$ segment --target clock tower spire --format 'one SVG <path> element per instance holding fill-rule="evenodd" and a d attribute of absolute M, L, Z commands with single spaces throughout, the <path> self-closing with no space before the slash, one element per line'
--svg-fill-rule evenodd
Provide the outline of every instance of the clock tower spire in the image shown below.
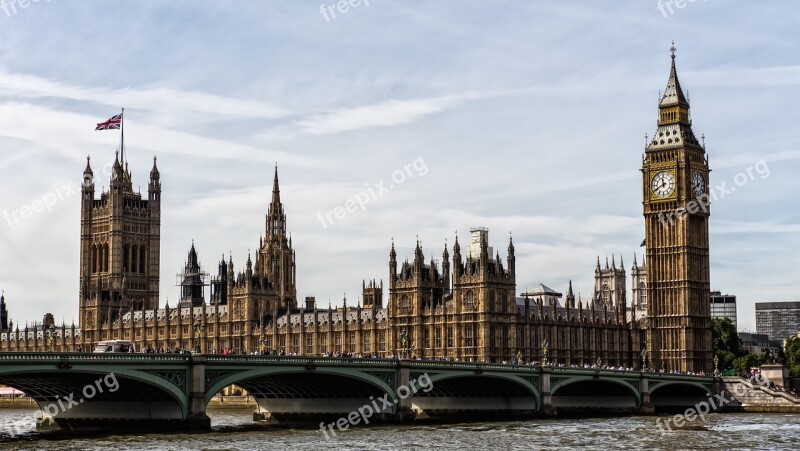
<path fill-rule="evenodd" d="M 666 89 L 659 102 L 658 127 L 653 137 L 646 145 L 642 168 L 643 180 L 643 209 L 646 237 L 648 320 L 647 347 L 654 368 L 698 372 L 711 372 L 712 346 L 710 319 L 709 232 L 708 162 L 704 148 L 693 134 L 689 103 L 681 88 L 676 69 L 675 56 L 676 49 L 673 42 L 671 49 L 671 67 Z"/>

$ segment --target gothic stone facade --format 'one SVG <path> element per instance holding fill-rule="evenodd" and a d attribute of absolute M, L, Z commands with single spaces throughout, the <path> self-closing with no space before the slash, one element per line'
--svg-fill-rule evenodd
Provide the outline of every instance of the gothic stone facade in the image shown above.
<path fill-rule="evenodd" d="M 647 259 L 647 270 L 634 264 L 633 309 L 626 309 L 624 267 L 596 268 L 596 292 L 587 303 L 575 299 L 570 282 L 564 304 L 531 296 L 516 297 L 516 266 L 513 242 L 509 240 L 505 260 L 490 249 L 487 229 L 473 229 L 465 258 L 456 236 L 452 258 L 444 248 L 441 263 L 426 259 L 418 242 L 412 261 L 398 262 L 393 242 L 389 255 L 388 300 L 383 306 L 383 282 L 362 283 L 362 305 L 320 309 L 312 297 L 299 305 L 297 299 L 295 254 L 286 231 L 286 217 L 281 201 L 276 167 L 272 197 L 266 217 L 265 237 L 260 239 L 255 265 L 249 255 L 243 269 L 236 273 L 232 259 L 219 261 L 218 274 L 210 280 L 209 303 L 192 298 L 174 307 L 158 308 L 158 292 L 161 184 L 154 159 L 147 200 L 131 190 L 131 175 L 119 160 L 114 163 L 110 191 L 95 199 L 91 167 L 85 169 L 81 221 L 80 326 L 49 327 L 52 323 L 0 332 L 0 351 L 89 350 L 99 339 L 132 339 L 139 347 L 196 349 L 210 353 L 227 347 L 237 352 L 276 350 L 289 354 L 312 355 L 335 353 L 398 355 L 480 361 L 542 360 L 546 342 L 549 360 L 567 364 L 597 363 L 639 368 L 642 350 L 646 348 L 655 367 L 710 371 L 710 334 L 708 304 L 708 211 L 676 217 L 673 228 L 665 228 L 659 214 L 682 207 L 708 187 L 708 169 L 704 151 L 692 135 L 687 103 L 680 90 L 673 62 L 667 89 L 661 102 L 658 133 L 647 147 L 643 164 Z M 202 293 L 202 286 L 183 286 L 183 293 Z M 188 266 L 195 269 L 197 256 L 193 245 Z M 192 277 L 186 277 L 188 285 L 203 283 Z"/>
<path fill-rule="evenodd" d="M 358 355 L 398 355 L 478 361 L 542 360 L 545 341 L 550 360 L 570 364 L 595 363 L 598 359 L 606 364 L 635 366 L 640 343 L 630 338 L 637 325 L 626 320 L 624 292 L 610 297 L 602 290 L 586 305 L 576 301 L 570 284 L 565 304 L 516 296 L 516 268 L 513 242 L 509 240 L 505 261 L 490 248 L 488 229 L 473 229 L 466 259 L 456 236 L 452 259 L 445 247 L 441 265 L 426 258 L 418 242 L 412 260 L 398 264 L 394 243 L 389 254 L 388 300 L 385 307 L 383 282 L 362 282 L 362 304 L 320 310 L 312 297 L 299 306 L 297 300 L 295 255 L 287 230 L 276 168 L 271 202 L 266 217 L 266 234 L 260 241 L 255 262 L 248 257 L 243 271 L 235 272 L 232 258 L 219 263 L 217 275 L 211 279 L 208 304 L 201 300 L 204 281 L 197 276 L 200 268 L 194 242 L 189 252 L 181 285 L 182 301 L 174 307 L 157 308 L 153 296 L 157 296 L 157 264 L 149 256 L 158 255 L 160 176 L 154 162 L 147 201 L 131 191 L 131 176 L 119 161 L 115 162 L 110 191 L 92 200 L 91 168 L 86 165 L 82 225 L 80 327 L 61 325 L 51 329 L 52 317 L 39 325 L 0 333 L 0 349 L 8 351 L 58 351 L 89 350 L 100 340 L 125 339 L 156 349 L 197 349 L 208 353 L 228 348 L 236 352 L 276 351 L 301 355 L 320 355 L 326 353 L 352 353 Z"/>

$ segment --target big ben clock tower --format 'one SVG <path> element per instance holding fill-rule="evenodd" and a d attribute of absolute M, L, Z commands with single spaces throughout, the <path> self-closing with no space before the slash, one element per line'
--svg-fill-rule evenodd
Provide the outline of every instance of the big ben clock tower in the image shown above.
<path fill-rule="evenodd" d="M 709 257 L 709 208 L 708 193 L 709 169 L 704 146 L 698 142 L 691 128 L 690 106 L 679 84 L 675 63 L 674 42 L 671 51 L 672 64 L 667 86 L 659 105 L 658 129 L 652 139 L 647 143 L 643 163 L 643 209 L 646 235 L 648 320 L 647 345 L 653 368 L 697 372 L 711 372 L 712 346 L 710 311 Z"/>

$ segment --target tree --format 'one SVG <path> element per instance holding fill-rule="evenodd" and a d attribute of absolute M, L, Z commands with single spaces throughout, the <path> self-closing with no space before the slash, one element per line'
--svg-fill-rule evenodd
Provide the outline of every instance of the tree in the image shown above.
<path fill-rule="evenodd" d="M 740 375 L 749 374 L 751 368 L 761 366 L 765 361 L 765 357 L 752 354 L 748 354 L 741 357 L 736 358 L 732 363 L 733 367 Z"/>
<path fill-rule="evenodd" d="M 738 335 L 735 327 L 729 318 L 714 318 L 712 321 L 712 333 L 714 354 L 719 358 L 719 369 L 725 369 L 730 368 L 737 357 L 742 357 L 748 353 L 742 347 L 742 342 Z"/>
<path fill-rule="evenodd" d="M 792 377 L 800 377 L 800 337 L 792 337 L 787 340 L 784 348 L 785 360 Z"/>

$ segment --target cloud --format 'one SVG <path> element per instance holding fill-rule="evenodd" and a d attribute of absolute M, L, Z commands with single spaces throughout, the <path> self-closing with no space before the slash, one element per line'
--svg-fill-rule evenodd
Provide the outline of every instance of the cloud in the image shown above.
<path fill-rule="evenodd" d="M 33 75 L 21 74 L 0 70 L 0 96 L 34 99 L 54 98 L 90 101 L 103 105 L 114 106 L 107 114 L 122 106 L 147 110 L 166 108 L 176 112 L 199 112 L 214 115 L 243 118 L 248 117 L 272 119 L 288 116 L 289 112 L 269 104 L 252 100 L 246 100 L 201 92 L 185 91 L 164 86 L 155 86 L 147 88 L 114 88 L 110 87 L 96 88 L 86 88 L 63 83 Z M 97 118 L 99 122 L 105 118 Z"/>
<path fill-rule="evenodd" d="M 350 131 L 372 127 L 386 127 L 410 123 L 429 115 L 441 112 L 454 107 L 467 100 L 474 99 L 479 96 L 471 93 L 467 94 L 405 100 L 390 100 L 376 104 L 335 110 L 330 112 L 313 115 L 309 118 L 296 121 L 296 124 L 310 134 L 319 135 Z"/>

